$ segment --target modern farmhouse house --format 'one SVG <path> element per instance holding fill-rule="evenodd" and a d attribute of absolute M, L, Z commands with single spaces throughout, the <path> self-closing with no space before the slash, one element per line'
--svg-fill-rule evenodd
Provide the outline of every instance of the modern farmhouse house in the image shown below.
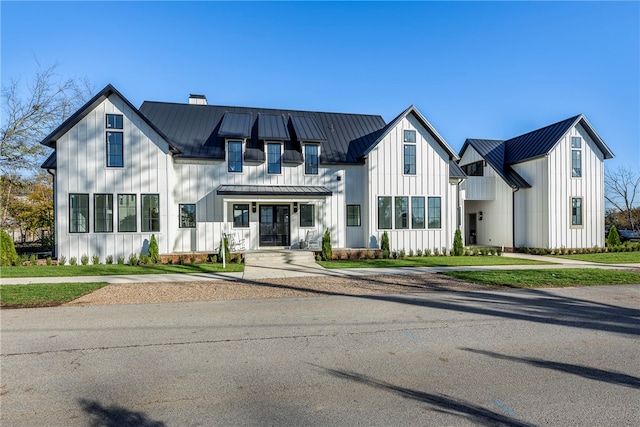
<path fill-rule="evenodd" d="M 466 243 L 510 247 L 563 248 L 587 248 L 604 245 L 604 221 L 605 217 L 604 196 L 604 161 L 614 155 L 584 116 L 579 115 L 508 140 L 467 139 L 460 151 L 460 165 L 468 177 L 461 185 L 464 190 L 464 224 Z"/>
<path fill-rule="evenodd" d="M 413 105 L 388 124 L 378 115 L 349 114 L 220 106 L 208 105 L 203 95 L 190 96 L 189 103 L 144 102 L 138 110 L 111 85 L 107 86 L 41 142 L 55 150 L 42 166 L 54 174 L 54 199 L 56 230 L 56 256 L 74 257 L 98 255 L 101 259 L 145 252 L 152 233 L 157 237 L 161 253 L 216 252 L 223 232 L 232 235 L 247 250 L 296 247 L 311 234 L 321 235 L 328 228 L 334 248 L 378 248 L 383 231 L 389 232 L 392 249 L 417 250 L 450 248 L 462 213 L 459 185 L 465 175 L 456 163 L 459 157 Z"/>

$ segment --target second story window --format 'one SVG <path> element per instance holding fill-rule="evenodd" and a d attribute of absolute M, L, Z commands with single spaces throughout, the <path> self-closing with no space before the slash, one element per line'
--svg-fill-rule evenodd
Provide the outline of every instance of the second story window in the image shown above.
<path fill-rule="evenodd" d="M 571 137 L 571 150 L 572 148 L 571 157 L 571 176 L 574 178 L 578 178 L 582 177 L 581 161 L 582 153 L 582 141 L 580 137 Z"/>
<path fill-rule="evenodd" d="M 416 175 L 416 145 L 410 144 L 404 144 L 404 174 L 412 175 Z"/>
<path fill-rule="evenodd" d="M 319 162 L 318 155 L 318 145 L 305 145 L 305 174 L 318 175 L 318 166 Z"/>
<path fill-rule="evenodd" d="M 483 176 L 484 167 L 483 166 L 483 162 L 482 160 L 480 161 L 476 161 L 476 162 L 461 166 L 461 168 L 465 173 L 468 176 Z"/>
<path fill-rule="evenodd" d="M 269 174 L 281 174 L 281 144 L 277 143 L 267 143 L 268 163 L 268 170 L 267 170 Z"/>
<path fill-rule="evenodd" d="M 106 135 L 106 161 L 107 167 L 123 167 L 123 132 L 121 131 L 123 128 L 123 116 L 116 114 L 106 114 L 106 126 L 107 130 Z M 119 131 L 113 131 L 115 130 L 121 130 Z"/>
<path fill-rule="evenodd" d="M 230 141 L 228 144 L 228 172 L 242 172 L 243 163 L 242 162 L 242 141 Z"/>
<path fill-rule="evenodd" d="M 414 130 L 404 130 L 403 133 L 403 142 L 408 143 L 416 143 L 416 131 Z"/>

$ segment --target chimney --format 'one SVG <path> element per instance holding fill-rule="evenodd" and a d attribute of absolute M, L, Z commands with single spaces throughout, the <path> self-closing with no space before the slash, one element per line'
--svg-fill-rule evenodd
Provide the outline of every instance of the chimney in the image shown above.
<path fill-rule="evenodd" d="M 205 95 L 197 94 L 190 94 L 189 99 L 189 104 L 198 105 L 208 105 L 207 100 Z"/>

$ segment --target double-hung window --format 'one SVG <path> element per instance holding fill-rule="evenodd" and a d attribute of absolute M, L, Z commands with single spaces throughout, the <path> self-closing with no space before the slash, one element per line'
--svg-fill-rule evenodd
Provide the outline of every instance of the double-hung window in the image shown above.
<path fill-rule="evenodd" d="M 441 228 L 441 197 L 428 197 L 428 228 Z"/>
<path fill-rule="evenodd" d="M 142 232 L 156 232 L 160 231 L 159 199 L 159 194 L 144 194 L 141 196 L 142 200 L 142 210 L 141 215 L 142 221 L 141 226 Z"/>
<path fill-rule="evenodd" d="M 300 227 L 315 227 L 315 218 L 314 205 L 310 204 L 301 204 L 300 207 Z"/>
<path fill-rule="evenodd" d="M 583 225 L 583 208 L 582 210 L 583 203 L 583 199 L 580 197 L 575 197 L 571 199 L 571 225 L 574 227 L 579 227 Z"/>
<path fill-rule="evenodd" d="M 89 194 L 69 194 L 70 201 L 69 206 L 69 233 L 87 233 L 89 230 Z"/>
<path fill-rule="evenodd" d="M 281 151 L 281 144 L 277 143 L 267 143 L 268 169 L 268 174 L 281 174 L 281 162 L 282 164 L 281 156 L 282 158 Z"/>
<path fill-rule="evenodd" d="M 305 174 L 314 175 L 318 175 L 318 166 L 319 162 L 318 155 L 318 145 L 307 144 L 305 147 Z"/>
<path fill-rule="evenodd" d="M 249 228 L 249 204 L 233 204 L 233 224 L 234 228 Z"/>
<path fill-rule="evenodd" d="M 411 227 L 414 229 L 425 229 L 425 197 L 411 197 Z"/>
<path fill-rule="evenodd" d="M 196 228 L 196 204 L 179 204 L 179 228 Z"/>
<path fill-rule="evenodd" d="M 361 205 L 347 205 L 347 226 L 357 227 L 361 226 L 361 216 L 360 211 Z"/>
<path fill-rule="evenodd" d="M 405 196 L 399 196 L 395 198 L 395 229 L 405 229 L 409 228 L 409 198 Z"/>
<path fill-rule="evenodd" d="M 582 141 L 580 137 L 571 137 L 571 176 L 574 178 L 578 178 L 582 177 Z"/>
<path fill-rule="evenodd" d="M 123 167 L 124 162 L 123 159 L 123 116 L 116 114 L 106 114 L 106 126 L 107 130 L 106 135 L 106 161 L 107 167 Z"/>
<path fill-rule="evenodd" d="M 228 172 L 242 172 L 243 165 L 242 160 L 242 141 L 228 141 Z"/>
<path fill-rule="evenodd" d="M 137 232 L 137 219 L 136 194 L 118 194 L 118 232 Z"/>
<path fill-rule="evenodd" d="M 392 198 L 388 196 L 379 196 L 378 199 L 378 229 L 392 229 Z"/>
<path fill-rule="evenodd" d="M 94 194 L 94 232 L 113 232 L 113 194 Z"/>

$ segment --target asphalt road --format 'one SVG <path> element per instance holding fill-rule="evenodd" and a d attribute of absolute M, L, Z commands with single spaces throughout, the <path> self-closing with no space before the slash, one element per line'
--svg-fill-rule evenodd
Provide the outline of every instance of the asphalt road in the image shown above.
<path fill-rule="evenodd" d="M 640 426 L 640 286 L 613 286 L 557 290 L 438 293 L 391 296 L 337 297 L 13 310 L 1 311 L 0 422 L 2 426 L 203 426 L 213 425 L 308 426 L 410 425 L 431 426 L 491 426 Z"/>

